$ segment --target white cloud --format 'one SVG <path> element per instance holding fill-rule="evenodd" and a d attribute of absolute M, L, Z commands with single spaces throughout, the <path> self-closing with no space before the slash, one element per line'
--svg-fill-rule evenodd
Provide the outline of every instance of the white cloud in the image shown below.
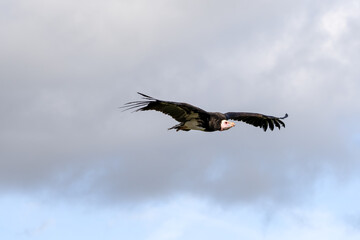
<path fill-rule="evenodd" d="M 355 31 L 353 23 L 359 21 L 359 14 L 358 14 L 360 7 L 359 3 L 356 1 L 348 1 L 341 4 L 336 5 L 333 9 L 326 11 L 320 19 L 320 29 L 326 33 L 324 43 L 322 47 L 323 52 L 322 54 L 326 55 L 338 61 L 343 64 L 350 64 L 351 61 L 345 53 L 343 52 L 344 39 L 351 37 L 352 33 L 350 32 Z"/>
<path fill-rule="evenodd" d="M 360 6 L 358 1 L 348 1 L 344 4 L 340 4 L 333 9 L 331 9 L 324 14 L 321 18 L 321 25 L 322 29 L 332 37 L 337 39 L 349 31 L 349 25 L 348 27 L 349 22 L 360 17 L 358 13 Z"/>
<path fill-rule="evenodd" d="M 85 239 L 113 238 L 140 239 L 330 239 L 359 239 L 359 152 L 358 147 L 360 131 L 357 121 L 360 115 L 359 104 L 359 1 L 221 1 L 98 1 L 4 1 L 0 3 L 0 112 L 0 194 L 15 193 L 16 199 L 1 197 L 1 239 L 36 237 L 50 239 L 71 239 L 75 233 Z M 165 130 L 176 122 L 158 112 L 124 113 L 117 108 L 126 102 L 138 99 L 137 90 L 161 99 L 188 102 L 210 111 L 252 111 L 275 115 L 289 113 L 284 130 L 264 133 L 259 129 L 240 123 L 232 130 L 224 133 L 178 132 Z"/>
<path fill-rule="evenodd" d="M 75 2 L 54 0 L 46 3 L 39 1 L 9 3 L 10 12 L 0 21 L 5 37 L 1 39 L 2 63 L 0 105 L 2 111 L 0 144 L 1 152 L 0 174 L 1 188 L 30 192 L 44 190 L 61 197 L 102 200 L 114 203 L 129 201 L 142 201 L 185 193 L 211 199 L 225 204 L 243 202 L 274 202 L 286 205 L 301 200 L 311 189 L 315 180 L 324 169 L 331 168 L 339 177 L 354 170 L 358 153 L 348 148 L 349 140 L 354 133 L 343 129 L 355 124 L 352 119 L 359 114 L 357 106 L 359 85 L 358 80 L 357 28 L 359 20 L 356 14 L 357 4 L 353 2 L 312 4 L 301 2 L 277 1 L 270 4 L 266 1 L 248 2 L 229 1 L 225 4 L 214 1 L 202 1 L 194 3 L 189 1 L 105 1 Z M 233 130 L 225 133 L 204 134 L 199 132 L 179 133 L 166 131 L 175 121 L 158 113 L 138 113 L 120 112 L 117 107 L 128 101 L 137 99 L 135 91 L 141 91 L 162 99 L 189 102 L 210 111 L 252 111 L 275 115 L 290 114 L 286 120 L 287 128 L 279 132 L 265 133 L 250 126 L 238 124 Z M 329 39 L 333 42 L 334 55 L 324 47 Z M 226 162 L 224 166 L 216 162 Z"/>

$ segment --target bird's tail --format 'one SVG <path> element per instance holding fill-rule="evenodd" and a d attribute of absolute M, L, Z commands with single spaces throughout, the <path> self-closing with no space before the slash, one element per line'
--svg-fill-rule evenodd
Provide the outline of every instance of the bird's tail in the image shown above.
<path fill-rule="evenodd" d="M 190 129 L 186 128 L 185 128 L 184 124 L 180 123 L 181 124 L 178 124 L 170 128 L 167 129 L 169 130 L 176 129 L 176 131 L 182 130 L 183 131 L 190 131 Z"/>

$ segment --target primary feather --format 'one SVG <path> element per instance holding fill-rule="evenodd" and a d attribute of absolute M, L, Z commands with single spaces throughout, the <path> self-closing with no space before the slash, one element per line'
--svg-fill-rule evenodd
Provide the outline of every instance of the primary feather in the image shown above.
<path fill-rule="evenodd" d="M 229 112 L 224 115 L 229 119 L 240 121 L 250 124 L 254 126 L 263 128 L 264 131 L 266 131 L 268 127 L 272 130 L 273 130 L 275 125 L 280 130 L 280 126 L 285 127 L 285 125 L 283 121 L 280 120 L 288 117 L 288 114 L 285 114 L 285 116 L 280 118 L 278 117 L 269 116 L 261 114 L 256 113 L 240 112 Z"/>

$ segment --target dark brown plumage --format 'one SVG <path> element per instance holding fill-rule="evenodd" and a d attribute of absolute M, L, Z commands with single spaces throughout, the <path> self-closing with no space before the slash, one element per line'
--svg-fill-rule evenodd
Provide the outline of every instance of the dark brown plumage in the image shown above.
<path fill-rule="evenodd" d="M 209 132 L 216 131 L 224 131 L 236 125 L 228 120 L 230 119 L 244 122 L 263 129 L 265 132 L 268 128 L 272 130 L 276 127 L 279 129 L 286 126 L 282 120 L 288 117 L 288 114 L 281 118 L 277 117 L 269 116 L 257 113 L 239 112 L 229 112 L 224 114 L 217 112 L 209 112 L 197 107 L 186 103 L 166 101 L 159 100 L 138 92 L 142 96 L 144 100 L 140 101 L 135 101 L 127 103 L 122 107 L 126 110 L 135 109 L 138 111 L 142 111 L 153 110 L 161 112 L 170 116 L 180 123 L 168 129 L 173 129 L 186 131 L 193 130 L 200 130 Z"/>

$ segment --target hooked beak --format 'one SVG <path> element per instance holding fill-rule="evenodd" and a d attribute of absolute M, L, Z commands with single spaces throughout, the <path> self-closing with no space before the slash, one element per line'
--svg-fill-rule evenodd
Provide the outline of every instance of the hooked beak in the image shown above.
<path fill-rule="evenodd" d="M 234 127 L 235 125 L 235 123 L 234 122 L 230 122 L 231 127 Z"/>

